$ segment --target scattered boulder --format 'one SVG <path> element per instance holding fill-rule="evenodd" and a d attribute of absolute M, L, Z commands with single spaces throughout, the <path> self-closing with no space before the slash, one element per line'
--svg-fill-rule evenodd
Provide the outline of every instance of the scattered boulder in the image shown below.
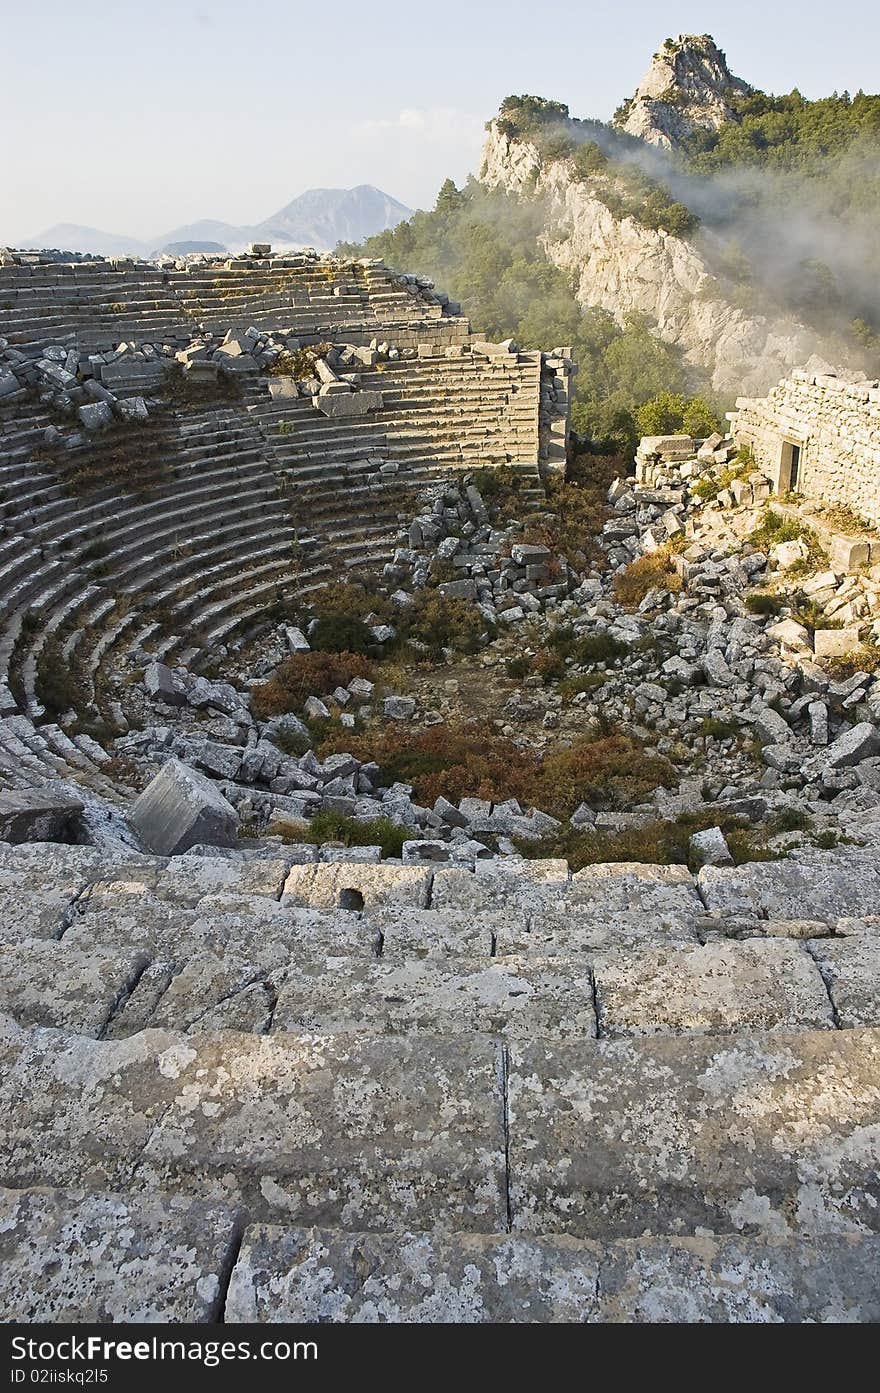
<path fill-rule="evenodd" d="M 131 812 L 132 825 L 146 848 L 155 854 L 167 856 L 180 854 L 195 845 L 236 846 L 240 820 L 235 810 L 211 781 L 173 757 L 163 767 L 134 803 Z"/>
<path fill-rule="evenodd" d="M 71 789 L 48 785 L 38 789 L 0 791 L 0 841 L 15 844 L 30 842 L 75 842 L 80 816 L 84 810 L 84 803 Z"/>

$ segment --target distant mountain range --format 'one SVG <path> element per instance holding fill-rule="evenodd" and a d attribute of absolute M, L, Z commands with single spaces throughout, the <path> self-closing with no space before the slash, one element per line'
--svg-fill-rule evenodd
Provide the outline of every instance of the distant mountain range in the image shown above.
<path fill-rule="evenodd" d="M 50 248 L 109 256 L 156 256 L 167 250 L 179 255 L 186 251 L 240 251 L 253 241 L 269 241 L 275 250 L 309 245 L 319 250 L 332 250 L 339 241 L 357 241 L 394 226 L 413 215 L 410 208 L 370 184 L 348 189 L 310 189 L 258 224 L 238 226 L 207 219 L 173 229 L 159 237 L 147 241 L 73 224 L 59 223 L 27 239 L 27 247 Z"/>

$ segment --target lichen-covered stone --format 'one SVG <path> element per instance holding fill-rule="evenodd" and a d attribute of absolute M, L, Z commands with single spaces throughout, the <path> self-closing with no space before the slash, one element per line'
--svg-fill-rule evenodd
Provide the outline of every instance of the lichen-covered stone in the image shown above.
<path fill-rule="evenodd" d="M 248 1227 L 229 1285 L 224 1318 L 227 1323 L 515 1323 L 870 1322 L 880 1317 L 880 1237 L 835 1235 L 834 1244 L 731 1236 L 677 1239 L 647 1237 L 604 1244 L 560 1235 L 406 1233 L 389 1235 L 255 1225 Z"/>
<path fill-rule="evenodd" d="M 880 937 L 875 933 L 860 933 L 844 938 L 824 938 L 810 942 L 809 946 L 824 979 L 841 1028 L 845 1029 L 857 1026 L 880 1026 Z"/>
<path fill-rule="evenodd" d="M 334 958 L 305 967 L 291 966 L 279 995 L 272 1028 L 306 1032 L 453 1035 L 486 1033 L 511 1038 L 587 1038 L 596 1034 L 592 987 L 588 964 L 535 959 L 474 960 L 457 957 L 450 960 L 423 958 L 401 963 L 391 961 L 365 962 Z"/>
<path fill-rule="evenodd" d="M 873 913 L 880 902 L 880 852 L 858 848 L 824 854 L 807 854 L 778 861 L 756 862 L 733 868 L 705 867 L 699 873 L 698 882 L 707 906 L 714 913 L 732 915 L 749 914 L 778 919 L 815 918 L 830 921 L 843 917 Z"/>
<path fill-rule="evenodd" d="M 610 1037 L 691 1032 L 734 1032 L 744 1030 L 783 1030 L 833 1028 L 834 1021 L 824 983 L 813 959 L 803 946 L 781 937 L 740 940 L 718 940 L 701 945 L 680 943 L 622 948 L 595 955 L 593 963 L 600 1034 Z"/>
<path fill-rule="evenodd" d="M 425 868 L 363 863 L 340 864 L 299 865 L 291 868 L 284 885 L 281 904 L 285 906 L 300 906 L 326 910 L 334 909 L 359 910 L 400 903 L 415 908 L 425 908 L 428 900 L 433 872 Z"/>
<path fill-rule="evenodd" d="M 184 1196 L 138 1196 L 39 1189 L 0 1190 L 0 1321 L 25 1323 L 192 1322 L 216 1321 L 221 1313 L 223 1275 L 233 1257 L 237 1218 L 231 1208 Z"/>
<path fill-rule="evenodd" d="M 103 1031 L 118 1001 L 133 984 L 149 959 L 137 949 L 114 948 L 85 952 L 63 942 L 37 940 L 18 944 L 0 944 L 0 1011 L 9 1014 L 21 1025 L 44 1025 L 95 1037 Z"/>
<path fill-rule="evenodd" d="M 247 1229 L 230 1284 L 225 1315 L 226 1322 L 465 1323 L 534 1321 L 581 1322 L 595 1318 L 600 1247 L 567 1239 L 545 1239 L 508 1235 L 411 1232 L 391 1235 L 254 1226 Z"/>
<path fill-rule="evenodd" d="M 700 1229 L 768 1235 L 853 1233 L 880 1230 L 880 1030 L 864 1030 L 712 1037 L 697 1036 L 572 1043 L 511 1043 L 509 1071 L 510 1200 L 514 1232 L 566 1232 L 581 1236 L 632 1237 L 642 1233 L 691 1234 Z"/>

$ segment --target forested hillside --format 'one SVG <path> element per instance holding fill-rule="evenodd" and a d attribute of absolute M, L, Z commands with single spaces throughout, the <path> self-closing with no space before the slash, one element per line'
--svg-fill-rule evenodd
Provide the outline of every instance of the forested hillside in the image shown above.
<path fill-rule="evenodd" d="M 753 91 L 732 100 L 733 118 L 717 130 L 697 129 L 679 149 L 665 151 L 604 122 L 572 119 L 565 104 L 533 96 L 507 97 L 494 121 L 496 131 L 536 146 L 544 163 L 565 162 L 570 180 L 584 184 L 618 219 L 633 217 L 642 225 L 692 242 L 705 257 L 730 303 L 757 313 L 789 314 L 823 333 L 841 336 L 865 352 L 865 366 L 873 370 L 880 348 L 880 96 L 842 94 L 811 102 L 796 91 L 780 98 Z M 714 400 L 693 364 L 685 366 L 680 350 L 654 336 L 649 319 L 630 317 L 619 325 L 608 311 L 578 305 L 569 276 L 546 258 L 538 240 L 547 228 L 545 202 L 527 188 L 521 198 L 470 179 L 462 190 L 447 180 L 434 208 L 347 251 L 384 257 L 389 264 L 431 275 L 488 337 L 514 337 L 525 348 L 571 343 L 580 366 L 573 419 L 577 430 L 611 447 L 627 449 L 642 428 L 709 430 L 728 402 Z"/>
<path fill-rule="evenodd" d="M 653 429 L 672 430 L 685 427 L 699 436 L 716 428 L 718 406 L 701 399 L 693 369 L 685 369 L 680 352 L 653 336 L 647 323 L 633 318 L 621 328 L 605 310 L 580 308 L 568 278 L 547 260 L 538 242 L 545 212 L 539 199 L 520 200 L 505 192 L 489 190 L 472 178 L 461 191 L 448 179 L 441 189 L 433 212 L 418 212 L 408 221 L 360 245 L 340 248 L 357 255 L 382 256 L 390 265 L 426 273 L 460 305 L 479 331 L 494 339 L 514 337 L 523 349 L 571 345 L 580 369 L 575 380 L 574 428 L 604 448 L 631 450 L 639 435 Z"/>

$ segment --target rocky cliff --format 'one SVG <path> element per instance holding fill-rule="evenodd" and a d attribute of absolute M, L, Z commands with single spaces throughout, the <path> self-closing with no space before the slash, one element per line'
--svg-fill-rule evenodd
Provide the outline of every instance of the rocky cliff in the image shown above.
<path fill-rule="evenodd" d="M 546 159 L 531 138 L 507 134 L 502 123 L 493 120 L 489 126 L 480 169 L 481 182 L 526 197 L 545 197 L 547 209 L 542 244 L 551 262 L 572 276 L 580 304 L 605 308 L 620 322 L 631 312 L 646 314 L 663 340 L 681 347 L 688 362 L 709 372 L 714 390 L 759 395 L 793 367 L 824 347 L 812 330 L 790 318 L 773 318 L 747 311 L 726 299 L 710 264 L 711 237 L 701 234 L 699 243 L 646 227 L 632 217 L 616 218 L 599 196 L 595 182 L 576 178 L 570 158 Z"/>
<path fill-rule="evenodd" d="M 731 74 L 724 54 L 709 35 L 684 35 L 675 40 L 668 39 L 652 59 L 648 71 L 631 99 L 624 103 L 616 119 L 621 129 L 654 145 L 674 148 L 697 128 L 717 129 L 736 116 L 732 100 L 749 94 L 752 90 L 747 83 Z"/>

